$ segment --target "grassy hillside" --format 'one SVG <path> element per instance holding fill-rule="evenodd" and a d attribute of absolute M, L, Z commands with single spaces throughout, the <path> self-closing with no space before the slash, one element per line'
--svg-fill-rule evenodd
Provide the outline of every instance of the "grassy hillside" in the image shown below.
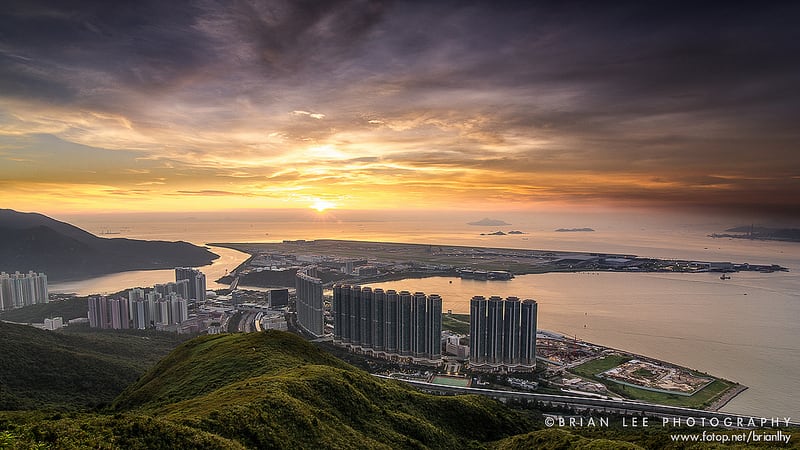
<path fill-rule="evenodd" d="M 270 331 L 265 333 L 209 335 L 198 337 L 181 345 L 123 393 L 115 403 L 115 409 L 150 408 L 192 398 L 240 381 L 267 374 L 272 374 L 308 364 L 324 364 L 336 367 L 347 367 L 345 363 L 317 349 L 295 335 Z"/>
<path fill-rule="evenodd" d="M 117 449 L 183 448 L 190 449 L 333 448 L 360 448 L 517 449 L 692 448 L 684 445 L 673 446 L 666 431 L 623 428 L 541 429 L 541 416 L 535 411 L 509 408 L 483 396 L 436 396 L 424 394 L 400 382 L 376 378 L 337 359 L 293 334 L 275 331 L 256 333 L 199 337 L 180 345 L 125 390 L 114 403 L 112 409 L 97 413 L 30 411 L 0 412 L 0 448 Z M 53 352 L 66 352 L 64 339 L 88 340 L 90 336 L 57 334 L 3 324 L 3 340 L 12 342 L 34 338 L 40 345 L 54 347 Z M 82 356 L 86 370 L 102 372 L 108 361 L 102 356 L 107 349 L 120 347 L 128 337 L 144 338 L 148 336 L 117 335 L 100 351 Z M 71 380 L 97 375 L 65 372 L 63 378 Z M 137 350 L 121 350 L 123 357 L 131 357 Z M 51 363 L 55 367 L 71 367 L 62 360 Z M 25 374 L 17 367 L 11 377 Z M 115 373 L 102 375 L 110 379 L 122 375 Z"/>
<path fill-rule="evenodd" d="M 184 337 L 165 333 L 137 332 L 120 333 L 81 329 L 59 332 L 42 331 L 31 327 L 0 322 L 0 410 L 52 408 L 65 409 L 86 409 L 109 403 L 159 359 L 169 353 Z"/>
<path fill-rule="evenodd" d="M 533 427 L 535 418 L 528 414 L 507 409 L 497 402 L 478 396 L 441 397 L 423 394 L 399 382 L 382 380 L 345 364 L 296 336 L 284 332 L 270 331 L 261 333 L 200 337 L 182 345 L 122 394 L 113 406 L 117 411 L 151 415 L 233 439 L 251 448 L 350 447 L 355 445 L 376 448 L 416 447 L 449 448 L 473 447 L 529 430 Z"/>
<path fill-rule="evenodd" d="M 170 421 L 145 416 L 129 415 L 118 415 L 112 416 L 92 414 L 84 414 L 72 416 L 53 415 L 45 416 L 33 414 L 21 415 L 0 414 L 0 449 L 12 449 L 16 450 L 45 448 L 62 450 L 81 449 L 191 449 L 213 449 L 240 450 L 245 449 L 242 445 L 234 441 L 196 429 L 176 424 Z"/>
<path fill-rule="evenodd" d="M 568 430 L 556 429 L 546 429 L 515 436 L 502 440 L 493 447 L 497 450 L 561 449 L 612 450 L 635 450 L 649 448 L 659 448 L 657 447 L 644 447 L 620 440 L 607 439 L 603 438 L 595 439 L 588 438 L 572 433 Z"/>
<path fill-rule="evenodd" d="M 488 427 L 465 427 L 465 419 L 477 414 L 479 421 L 487 421 L 489 411 L 502 409 L 493 401 L 470 397 L 434 397 L 421 394 L 399 383 L 385 382 L 349 366 L 291 334 L 271 331 L 266 333 L 203 337 L 184 344 L 124 393 L 115 404 L 117 410 L 135 409 L 236 439 L 249 447 L 268 448 L 288 446 L 348 446 L 355 442 L 362 442 L 372 447 L 419 443 L 441 448 L 479 438 L 483 440 L 523 429 L 518 416 L 507 424 L 498 421 L 490 435 L 474 431 Z"/>

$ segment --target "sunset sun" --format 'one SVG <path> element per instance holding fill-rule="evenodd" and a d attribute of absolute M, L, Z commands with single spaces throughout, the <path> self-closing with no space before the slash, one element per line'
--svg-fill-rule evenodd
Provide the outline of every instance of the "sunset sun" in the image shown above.
<path fill-rule="evenodd" d="M 314 203 L 310 206 L 313 210 L 314 209 L 319 212 L 323 212 L 326 210 L 334 208 L 336 205 L 332 202 L 325 200 L 319 199 L 315 199 Z"/>

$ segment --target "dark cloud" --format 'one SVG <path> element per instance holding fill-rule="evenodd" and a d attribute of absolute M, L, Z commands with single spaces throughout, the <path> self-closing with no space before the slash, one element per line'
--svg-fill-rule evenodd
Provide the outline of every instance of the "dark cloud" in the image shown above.
<path fill-rule="evenodd" d="M 297 183 L 327 180 L 326 175 L 283 172 L 277 157 L 300 145 L 387 146 L 379 155 L 346 155 L 340 166 L 354 165 L 353 176 L 399 172 L 410 184 L 414 168 L 494 171 L 517 180 L 582 172 L 606 179 L 615 188 L 552 187 L 566 197 L 649 200 L 671 204 L 721 204 L 759 209 L 758 204 L 795 207 L 799 196 L 800 92 L 800 5 L 791 2 L 702 4 L 667 2 L 497 2 L 387 2 L 366 0 L 296 1 L 146 1 L 133 2 L 29 0 L 5 2 L 0 12 L 0 98 L 19 102 L 0 109 L 0 122 L 22 127 L 18 113 L 37 108 L 59 108 L 46 117 L 77 111 L 100 112 L 127 120 L 125 126 L 159 142 L 147 142 L 150 161 L 166 160 L 190 174 L 213 175 L 213 164 L 226 165 L 222 179 L 254 179 L 278 172 L 270 181 Z M 81 119 L 48 128 L 67 137 L 91 135 L 94 130 Z M 673 187 L 648 187 L 626 193 L 632 179 L 665 181 Z M 227 162 L 202 162 L 212 150 L 226 157 Z M 262 168 L 251 169 L 247 159 L 264 160 Z M 150 163 L 152 179 L 165 176 Z"/>
<path fill-rule="evenodd" d="M 140 89 L 167 87 L 184 73 L 195 70 L 210 60 L 211 56 L 205 53 L 206 40 L 202 34 L 193 30 L 194 17 L 201 11 L 188 2 L 143 1 L 139 2 L 67 1 L 6 2 L 0 17 L 0 41 L 5 49 L 12 48 L 15 53 L 26 58 L 29 65 L 35 67 L 50 65 L 69 70 L 82 70 L 106 74 L 114 78 L 114 82 Z M 80 86 L 82 80 L 71 78 L 64 80 L 66 74 L 51 73 L 54 83 L 69 81 Z"/>
<path fill-rule="evenodd" d="M 223 2 L 214 12 L 221 21 L 229 23 L 243 43 L 252 45 L 257 61 L 264 65 L 269 74 L 296 76 L 304 67 L 316 65 L 318 69 L 326 69 L 354 53 L 365 40 L 374 25 L 380 21 L 384 7 L 381 2 L 368 0 L 340 0 L 323 2 L 311 1 L 287 1 L 257 3 L 240 1 L 231 3 Z"/>

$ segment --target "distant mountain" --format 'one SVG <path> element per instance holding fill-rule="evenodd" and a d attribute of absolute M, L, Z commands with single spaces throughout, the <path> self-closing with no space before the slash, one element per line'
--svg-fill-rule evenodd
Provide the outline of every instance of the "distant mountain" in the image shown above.
<path fill-rule="evenodd" d="M 591 228 L 560 228 L 555 230 L 557 232 L 594 232 L 595 230 Z"/>
<path fill-rule="evenodd" d="M 170 268 L 180 266 L 200 266 L 208 264 L 219 256 L 204 248 L 185 242 L 147 241 L 122 238 L 101 238 L 67 223 L 58 221 L 38 213 L 22 213 L 8 209 L 0 209 L 0 271 L 12 272 L 16 271 L 25 272 L 29 270 L 46 273 L 51 281 L 78 279 L 122 271 Z"/>
<path fill-rule="evenodd" d="M 468 225 L 479 226 L 505 226 L 510 224 L 502 220 L 494 219 L 484 218 L 480 220 L 473 222 L 469 222 Z"/>
<path fill-rule="evenodd" d="M 739 227 L 730 228 L 725 231 L 730 233 L 714 233 L 709 236 L 716 238 L 732 238 L 758 240 L 780 241 L 795 242 L 800 242 L 800 229 L 792 228 L 776 228 L 748 226 L 737 226 Z"/>

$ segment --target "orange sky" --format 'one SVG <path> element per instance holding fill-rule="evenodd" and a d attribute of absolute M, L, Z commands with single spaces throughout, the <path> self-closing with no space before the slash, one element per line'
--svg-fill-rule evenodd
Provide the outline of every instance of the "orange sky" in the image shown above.
<path fill-rule="evenodd" d="M 120 9 L 87 3 L 83 6 L 11 4 L 0 18 L 0 199 L 2 207 L 41 212 L 153 211 L 290 208 L 403 209 L 533 210 L 603 206 L 716 209 L 765 216 L 800 216 L 800 179 L 797 77 L 798 70 L 796 30 L 780 25 L 798 12 L 793 6 L 760 8 L 758 18 L 739 10 L 726 15 L 699 9 L 691 15 L 667 9 L 655 11 L 632 4 L 601 10 L 506 4 L 496 8 L 473 5 L 453 9 L 450 3 L 389 4 L 348 1 L 326 5 L 302 5 L 292 2 L 255 2 L 222 9 L 208 5 L 183 8 L 148 2 Z"/>

